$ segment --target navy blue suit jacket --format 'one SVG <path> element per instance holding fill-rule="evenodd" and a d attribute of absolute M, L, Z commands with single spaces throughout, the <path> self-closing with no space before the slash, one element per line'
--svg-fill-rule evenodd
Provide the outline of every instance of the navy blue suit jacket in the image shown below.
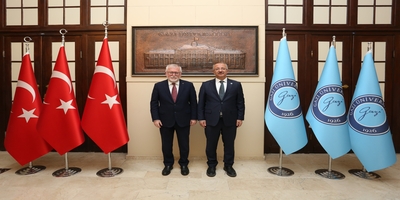
<path fill-rule="evenodd" d="M 181 127 L 189 126 L 192 119 L 197 120 L 197 103 L 196 92 L 193 83 L 183 80 L 179 80 L 179 88 L 177 98 L 175 103 L 174 103 L 169 89 L 168 80 L 164 80 L 155 84 L 152 93 L 150 104 L 150 108 L 152 120 L 161 120 L 163 127 L 173 127 L 175 124 L 175 122 Z"/>
<path fill-rule="evenodd" d="M 222 116 L 225 126 L 235 126 L 237 120 L 244 120 L 244 113 L 245 109 L 244 96 L 242 86 L 240 82 L 231 79 L 227 79 L 227 86 L 225 94 L 223 99 L 221 100 L 218 94 L 215 83 L 215 79 L 213 79 L 202 83 L 199 93 L 198 110 L 198 120 L 206 120 L 206 124 L 212 126 L 216 126 L 220 118 L 220 111 L 222 112 Z"/>

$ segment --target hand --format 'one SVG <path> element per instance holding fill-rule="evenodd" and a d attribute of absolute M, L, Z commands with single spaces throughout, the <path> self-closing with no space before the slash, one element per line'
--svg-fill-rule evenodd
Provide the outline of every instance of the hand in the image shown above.
<path fill-rule="evenodd" d="M 191 126 L 195 125 L 197 122 L 197 120 L 191 120 L 190 123 Z"/>
<path fill-rule="evenodd" d="M 236 125 L 238 127 L 240 127 L 242 125 L 243 121 L 244 120 L 237 120 Z"/>
<path fill-rule="evenodd" d="M 200 120 L 199 123 L 204 129 L 206 126 L 206 120 Z"/>
<path fill-rule="evenodd" d="M 162 124 L 163 123 L 159 120 L 154 120 L 153 123 L 157 128 L 161 128 Z"/>

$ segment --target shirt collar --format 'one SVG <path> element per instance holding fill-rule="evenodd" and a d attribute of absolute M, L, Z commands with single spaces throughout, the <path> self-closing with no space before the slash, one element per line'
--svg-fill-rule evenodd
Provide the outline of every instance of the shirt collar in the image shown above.
<path fill-rule="evenodd" d="M 179 81 L 180 83 L 179 79 L 175 84 L 177 86 L 179 86 Z M 168 81 L 168 82 L 171 87 L 172 83 L 172 82 Z"/>
<path fill-rule="evenodd" d="M 219 84 L 221 80 L 220 80 L 216 78 L 215 77 L 215 82 Z M 221 81 L 224 81 L 224 83 L 227 83 L 227 78 L 226 78 Z"/>

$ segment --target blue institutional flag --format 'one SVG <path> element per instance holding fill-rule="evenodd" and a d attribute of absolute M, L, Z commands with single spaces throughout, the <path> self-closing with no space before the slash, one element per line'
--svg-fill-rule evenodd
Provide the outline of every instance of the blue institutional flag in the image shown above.
<path fill-rule="evenodd" d="M 348 113 L 349 127 L 351 146 L 355 154 L 368 172 L 374 171 L 386 168 L 392 165 L 396 162 L 396 155 L 389 125 L 387 119 L 381 92 L 375 68 L 371 50 L 365 55 L 356 87 Z"/>
<path fill-rule="evenodd" d="M 307 136 L 298 93 L 297 88 L 297 84 L 294 78 L 294 74 L 286 37 L 283 37 L 280 42 L 276 62 L 275 70 L 273 75 L 269 94 L 265 114 L 265 122 L 269 130 L 279 145 L 283 152 L 287 155 L 292 153 L 304 147 L 307 143 Z"/>
<path fill-rule="evenodd" d="M 346 109 L 343 93 L 335 47 L 331 45 L 322 73 L 306 116 L 306 118 L 319 142 L 328 154 L 334 159 L 339 157 L 349 152 L 351 148 L 347 122 Z"/>

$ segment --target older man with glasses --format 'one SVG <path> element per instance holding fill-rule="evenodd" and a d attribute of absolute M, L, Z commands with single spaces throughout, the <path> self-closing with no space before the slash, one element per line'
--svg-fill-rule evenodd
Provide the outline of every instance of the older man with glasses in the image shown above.
<path fill-rule="evenodd" d="M 153 123 L 160 131 L 162 146 L 164 168 L 162 171 L 162 175 L 166 176 L 170 174 L 174 164 L 173 145 L 174 132 L 176 132 L 180 154 L 179 164 L 181 169 L 181 174 L 185 176 L 189 174 L 189 170 L 188 166 L 189 162 L 188 158 L 189 152 L 189 142 L 190 126 L 196 125 L 197 119 L 197 103 L 196 92 L 193 83 L 181 79 L 182 69 L 178 64 L 170 64 L 166 66 L 165 74 L 167 79 L 157 83 L 155 83 L 151 96 L 150 107 L 151 115 Z"/>

